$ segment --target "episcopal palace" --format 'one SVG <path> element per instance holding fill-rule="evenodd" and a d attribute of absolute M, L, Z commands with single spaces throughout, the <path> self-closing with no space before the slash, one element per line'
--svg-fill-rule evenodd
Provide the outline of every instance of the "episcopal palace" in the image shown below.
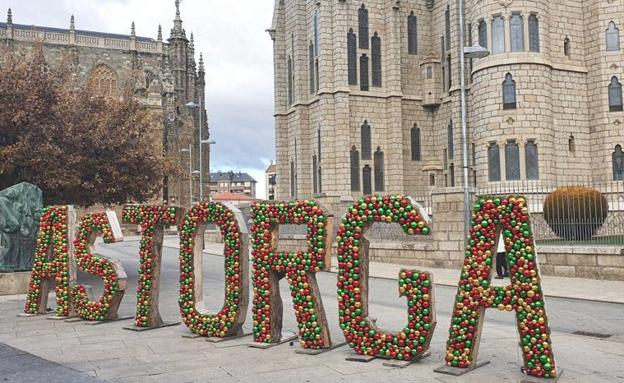
<path fill-rule="evenodd" d="M 275 0 L 273 26 L 268 30 L 274 43 L 276 148 L 277 154 L 277 199 L 314 197 L 330 205 L 371 193 L 416 193 L 420 191 L 463 185 L 459 64 L 460 44 L 485 46 L 492 54 L 485 58 L 466 60 L 470 185 L 506 186 L 515 182 L 567 182 L 568 178 L 581 176 L 598 183 L 624 181 L 624 117 L 622 91 L 624 57 L 621 30 L 624 23 L 624 0 L 466 0 L 466 41 L 460 42 L 457 1 L 447 0 Z"/>

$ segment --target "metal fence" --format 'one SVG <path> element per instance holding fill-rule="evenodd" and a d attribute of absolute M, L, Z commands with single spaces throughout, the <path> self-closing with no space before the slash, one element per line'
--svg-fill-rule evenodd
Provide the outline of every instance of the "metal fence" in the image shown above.
<path fill-rule="evenodd" d="M 567 182 L 543 181 L 523 181 L 507 183 L 495 186 L 480 187 L 476 191 L 475 196 L 486 195 L 500 196 L 521 195 L 527 198 L 533 232 L 536 240 L 539 244 L 568 245 L 607 245 L 620 246 L 624 245 L 624 182 L 595 182 L 578 178 Z M 576 188 L 565 196 L 561 193 L 553 193 L 564 188 Z M 596 192 L 589 192 L 578 188 L 587 188 Z M 548 198 L 548 203 L 545 208 L 545 203 Z"/>

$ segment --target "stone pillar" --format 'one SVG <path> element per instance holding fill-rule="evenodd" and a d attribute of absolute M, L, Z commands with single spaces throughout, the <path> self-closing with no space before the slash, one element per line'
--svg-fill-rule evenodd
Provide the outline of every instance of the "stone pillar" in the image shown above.
<path fill-rule="evenodd" d="M 464 256 L 464 196 L 462 188 L 449 188 L 436 190 L 432 194 L 432 203 L 433 219 L 432 236 L 434 243 L 433 257 L 440 265 L 440 267 L 460 269 L 463 264 Z"/>

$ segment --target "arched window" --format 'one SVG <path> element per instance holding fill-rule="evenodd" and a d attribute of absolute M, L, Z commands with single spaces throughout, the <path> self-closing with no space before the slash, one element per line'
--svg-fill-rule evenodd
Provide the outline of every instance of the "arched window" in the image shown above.
<path fill-rule="evenodd" d="M 356 146 L 352 146 L 350 153 L 350 162 L 351 184 L 351 190 L 355 192 L 360 191 L 360 178 L 359 174 L 360 170 L 359 159 L 359 153 L 357 150 Z"/>
<path fill-rule="evenodd" d="M 315 65 L 314 46 L 312 42 L 310 42 L 309 49 L 309 85 L 311 95 L 316 93 L 315 69 Z"/>
<path fill-rule="evenodd" d="M 574 154 L 576 150 L 575 139 L 576 138 L 572 135 L 570 135 L 569 138 L 568 142 L 568 146 L 569 152 L 573 153 Z"/>
<path fill-rule="evenodd" d="M 318 168 L 318 188 L 319 194 L 323 193 L 323 189 L 322 174 L 322 168 L 320 165 Z"/>
<path fill-rule="evenodd" d="M 362 91 L 368 91 L 369 89 L 369 73 L 368 69 L 369 59 L 367 55 L 366 54 L 362 54 L 360 58 L 360 87 Z"/>
<path fill-rule="evenodd" d="M 509 181 L 520 180 L 521 178 L 520 170 L 519 147 L 515 141 L 512 140 L 507 142 L 505 149 L 506 173 L 506 180 Z"/>
<path fill-rule="evenodd" d="M 447 5 L 445 12 L 445 31 L 446 51 L 449 51 L 451 48 L 451 16 L 450 5 Z"/>
<path fill-rule="evenodd" d="M 564 40 L 564 55 L 569 58 L 570 56 L 571 58 L 571 41 L 567 36 Z"/>
<path fill-rule="evenodd" d="M 287 62 L 288 78 L 288 105 L 292 105 L 294 101 L 294 94 L 293 73 L 293 66 L 292 59 L 289 55 Z"/>
<path fill-rule="evenodd" d="M 512 52 L 521 52 L 525 50 L 524 43 L 524 24 L 523 17 L 519 14 L 513 14 L 510 19 L 510 27 L 511 49 Z"/>
<path fill-rule="evenodd" d="M 609 111 L 614 112 L 623 111 L 622 86 L 617 76 L 613 76 L 610 84 L 608 88 L 609 96 Z"/>
<path fill-rule="evenodd" d="M 368 11 L 363 3 L 358 11 L 359 36 L 359 48 L 364 49 L 369 49 L 369 26 Z"/>
<path fill-rule="evenodd" d="M 537 144 L 533 141 L 528 141 L 525 146 L 525 155 L 526 177 L 529 180 L 539 180 L 539 164 L 538 149 Z"/>
<path fill-rule="evenodd" d="M 540 39 L 539 20 L 537 15 L 531 14 L 528 19 L 529 35 L 529 50 L 532 52 L 540 52 Z"/>
<path fill-rule="evenodd" d="M 322 151 L 321 148 L 321 131 L 320 126 L 317 130 L 317 148 L 319 164 L 321 161 L 321 155 Z"/>
<path fill-rule="evenodd" d="M 447 57 L 446 61 L 447 75 L 447 83 L 448 81 L 447 88 L 448 86 L 447 90 L 450 92 L 451 87 L 453 82 L 452 79 L 453 78 L 452 73 L 452 58 L 451 54 L 448 54 Z"/>
<path fill-rule="evenodd" d="M 485 20 L 481 20 L 478 25 L 478 31 L 479 45 L 482 47 L 487 48 L 488 41 L 487 32 L 487 24 Z"/>
<path fill-rule="evenodd" d="M 357 77 L 357 37 L 353 31 L 353 29 L 350 29 L 347 35 L 348 72 L 348 81 L 349 85 L 357 85 L 358 82 Z"/>
<path fill-rule="evenodd" d="M 367 121 L 364 121 L 364 123 L 361 127 L 361 140 L 362 160 L 370 160 L 372 155 L 372 145 L 371 132 L 371 128 Z"/>
<path fill-rule="evenodd" d="M 384 177 L 384 154 L 382 150 L 378 147 L 374 155 L 374 168 L 375 192 L 382 192 L 385 190 Z"/>
<path fill-rule="evenodd" d="M 505 33 L 504 20 L 502 16 L 498 16 L 493 18 L 492 25 L 492 53 L 494 54 L 505 53 Z"/>
<path fill-rule="evenodd" d="M 414 127 L 411 130 L 411 157 L 413 161 L 421 161 L 421 133 L 419 128 L 414 123 Z"/>
<path fill-rule="evenodd" d="M 613 173 L 614 181 L 624 181 L 624 153 L 622 150 L 622 146 L 618 144 L 615 149 L 612 155 L 613 169 Z"/>
<path fill-rule="evenodd" d="M 488 148 L 488 158 L 489 180 L 491 182 L 497 182 L 501 181 L 500 155 L 500 152 L 498 144 L 492 142 Z"/>
<path fill-rule="evenodd" d="M 370 166 L 369 165 L 365 165 L 363 169 L 363 194 L 366 195 L 371 195 L 372 193 L 372 170 Z"/>
<path fill-rule="evenodd" d="M 505 81 L 503 83 L 503 109 L 506 110 L 517 109 L 516 84 L 512 76 L 509 72 L 505 77 Z"/>
<path fill-rule="evenodd" d="M 91 89 L 96 95 L 104 97 L 108 97 L 112 96 L 116 93 L 117 79 L 117 75 L 111 68 L 104 64 L 100 64 L 95 67 L 92 72 L 90 78 L 90 85 Z"/>
<path fill-rule="evenodd" d="M 429 177 L 430 181 L 430 186 L 435 186 L 436 184 L 436 179 L 435 174 L 431 173 Z"/>
<path fill-rule="evenodd" d="M 607 51 L 620 51 L 620 41 L 619 30 L 616 26 L 615 22 L 611 21 L 606 32 L 606 47 Z"/>
<path fill-rule="evenodd" d="M 372 61 L 371 65 L 372 75 L 372 87 L 382 87 L 382 62 L 381 39 L 376 31 L 371 40 L 371 49 Z"/>
<path fill-rule="evenodd" d="M 407 25 L 408 27 L 408 53 L 414 55 L 418 53 L 418 35 L 417 22 L 417 18 L 412 11 L 408 17 Z"/>
<path fill-rule="evenodd" d="M 451 119 L 447 128 L 448 158 L 451 159 L 455 158 L 454 157 L 454 133 L 453 122 Z"/>

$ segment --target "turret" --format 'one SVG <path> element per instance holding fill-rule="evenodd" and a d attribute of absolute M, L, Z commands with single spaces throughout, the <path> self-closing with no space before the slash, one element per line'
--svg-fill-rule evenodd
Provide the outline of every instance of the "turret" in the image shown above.
<path fill-rule="evenodd" d="M 174 26 L 171 31 L 171 35 L 169 39 L 169 51 L 171 67 L 174 80 L 174 84 L 175 90 L 178 95 L 180 103 L 185 103 L 189 101 L 187 94 L 187 77 L 188 55 L 189 57 L 188 46 L 189 42 L 186 37 L 185 32 L 182 26 L 182 20 L 180 14 L 180 0 L 175 0 L 176 14 L 174 20 Z"/>

